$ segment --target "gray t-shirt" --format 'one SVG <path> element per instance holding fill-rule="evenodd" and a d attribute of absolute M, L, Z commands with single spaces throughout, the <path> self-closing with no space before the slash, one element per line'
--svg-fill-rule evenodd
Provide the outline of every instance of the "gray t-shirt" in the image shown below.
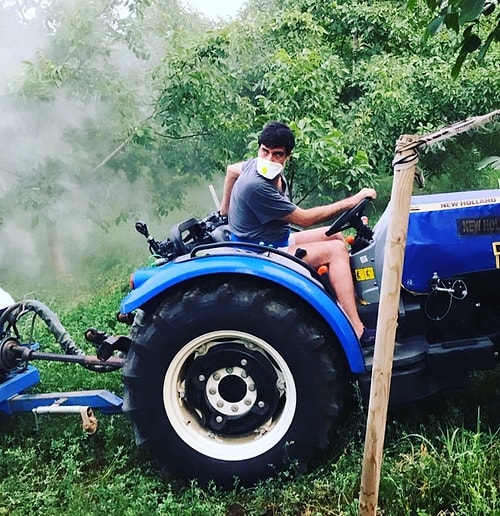
<path fill-rule="evenodd" d="M 258 243 L 262 242 L 278 247 L 285 246 L 290 230 L 289 224 L 280 219 L 291 213 L 296 209 L 296 205 L 289 200 L 286 191 L 280 191 L 272 181 L 261 176 L 256 169 L 256 158 L 243 163 L 242 172 L 235 183 L 232 191 L 228 216 L 229 229 L 234 236 L 240 240 Z M 286 184 L 283 177 L 283 183 Z"/>

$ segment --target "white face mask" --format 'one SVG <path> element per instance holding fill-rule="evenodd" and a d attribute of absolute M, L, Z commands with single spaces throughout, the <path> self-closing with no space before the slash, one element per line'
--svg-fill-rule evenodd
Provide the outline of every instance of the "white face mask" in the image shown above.
<path fill-rule="evenodd" d="M 281 163 L 273 162 L 260 157 L 257 157 L 257 169 L 258 173 L 267 179 L 274 179 L 282 172 L 284 167 Z"/>

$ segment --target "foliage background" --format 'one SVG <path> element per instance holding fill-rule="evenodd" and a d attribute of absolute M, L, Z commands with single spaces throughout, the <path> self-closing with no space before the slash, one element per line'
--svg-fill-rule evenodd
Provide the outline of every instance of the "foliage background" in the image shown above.
<path fill-rule="evenodd" d="M 206 182 L 213 182 L 220 193 L 226 164 L 255 154 L 257 133 L 270 118 L 287 121 L 296 133 L 298 144 L 287 170 L 294 200 L 304 206 L 327 202 L 356 191 L 363 186 L 375 186 L 379 193 L 376 208 L 382 211 L 390 192 L 394 145 L 401 134 L 420 134 L 498 108 L 499 46 L 492 43 L 480 61 L 466 59 L 456 80 L 450 77 L 462 36 L 453 31 L 433 30 L 434 37 L 425 40 L 426 27 L 432 16 L 422 0 L 409 9 L 404 1 L 249 0 L 240 16 L 231 21 L 211 21 L 187 10 L 175 0 L 94 0 L 87 2 L 59 0 L 1 0 L 0 45 L 5 65 L 0 84 L 0 103 L 4 114 L 0 127 L 1 184 L 0 239 L 10 243 L 0 249 L 1 274 L 28 277 L 30 281 L 84 278 L 89 262 L 108 261 L 111 255 L 139 259 L 139 248 L 124 226 L 139 218 L 154 221 L 166 234 L 173 222 L 187 215 L 204 216 L 212 207 Z M 423 153 L 420 164 L 428 180 L 426 192 L 498 187 L 499 171 L 492 166 L 477 168 L 484 158 L 498 155 L 498 123 L 485 132 L 462 136 Z M 495 26 L 497 9 L 473 30 L 486 39 Z"/>
<path fill-rule="evenodd" d="M 187 10 L 175 0 L 0 0 L 0 53 L 2 60 L 0 142 L 0 269 L 3 286 L 18 299 L 31 290 L 58 313 L 71 335 L 80 335 L 89 325 L 120 332 L 113 314 L 127 289 L 126 276 L 134 267 L 147 262 L 144 243 L 128 228 L 137 217 L 153 221 L 152 232 L 161 239 L 182 216 L 204 216 L 212 207 L 206 184 L 213 181 L 219 192 L 226 164 L 255 154 L 257 133 L 269 119 L 281 119 L 296 131 L 298 145 L 287 171 L 295 200 L 305 206 L 334 199 L 371 184 L 380 192 L 376 206 L 380 214 L 390 194 L 393 148 L 400 134 L 428 132 L 450 123 L 499 108 L 500 52 L 494 40 L 479 62 L 471 52 L 454 80 L 450 75 L 463 48 L 467 19 L 426 29 L 442 7 L 440 2 L 416 1 L 410 11 L 403 0 L 250 0 L 236 20 L 214 22 Z M 226 514 L 230 515 L 313 514 L 356 514 L 365 417 L 359 406 L 346 419 L 343 435 L 313 474 L 296 479 L 284 477 L 249 490 L 237 488 L 227 494 L 173 481 L 163 482 L 146 456 L 134 447 L 131 429 L 122 417 L 101 418 L 101 430 L 94 436 L 83 436 L 74 417 L 43 418 L 35 431 L 32 415 L 0 416 L 0 514 L 72 514 Z M 498 371 L 479 376 L 467 393 L 453 395 L 390 417 L 380 495 L 381 513 L 395 515 L 500 514 L 499 489 L 500 485 Z M 423 153 L 420 165 L 428 180 L 425 193 L 498 187 L 499 173 L 494 164 L 483 166 L 487 157 L 498 156 L 498 123 L 484 131 L 461 136 Z M 100 376 L 59 364 L 44 365 L 40 391 L 94 388 L 122 391 L 119 373 Z M 474 32 L 484 43 L 496 27 L 498 10 L 473 25 Z M 41 341 L 49 350 L 51 345 L 42 331 Z"/>

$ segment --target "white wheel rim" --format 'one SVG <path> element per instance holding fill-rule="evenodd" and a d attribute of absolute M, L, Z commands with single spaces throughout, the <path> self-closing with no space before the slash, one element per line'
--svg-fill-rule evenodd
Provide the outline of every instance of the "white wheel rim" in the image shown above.
<path fill-rule="evenodd" d="M 256 457 L 270 450 L 284 437 L 292 422 L 295 413 L 297 400 L 295 383 L 291 371 L 282 356 L 270 344 L 255 336 L 244 332 L 223 330 L 212 332 L 199 336 L 188 343 L 177 353 L 167 369 L 163 386 L 163 398 L 165 410 L 170 423 L 177 434 L 187 445 L 201 454 L 216 459 L 228 461 L 240 461 Z M 233 340 L 272 359 L 272 364 L 279 377 L 282 404 L 279 411 L 264 425 L 244 436 L 231 436 L 218 434 L 200 424 L 200 416 L 188 406 L 184 399 L 185 391 L 184 384 L 185 368 L 190 359 L 199 354 L 204 354 L 210 348 L 228 340 Z M 254 403 L 258 396 L 258 392 L 248 396 L 247 403 Z M 227 414 L 227 407 L 221 408 L 221 414 Z"/>

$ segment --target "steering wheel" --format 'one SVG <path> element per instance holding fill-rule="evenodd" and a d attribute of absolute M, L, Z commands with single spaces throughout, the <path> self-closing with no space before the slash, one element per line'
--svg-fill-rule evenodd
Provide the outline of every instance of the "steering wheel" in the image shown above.
<path fill-rule="evenodd" d="M 363 221 L 361 219 L 365 208 L 368 203 L 373 200 L 371 197 L 364 197 L 357 205 L 345 212 L 336 219 L 325 233 L 326 236 L 330 236 L 341 231 L 351 228 L 357 229 L 363 225 Z"/>

